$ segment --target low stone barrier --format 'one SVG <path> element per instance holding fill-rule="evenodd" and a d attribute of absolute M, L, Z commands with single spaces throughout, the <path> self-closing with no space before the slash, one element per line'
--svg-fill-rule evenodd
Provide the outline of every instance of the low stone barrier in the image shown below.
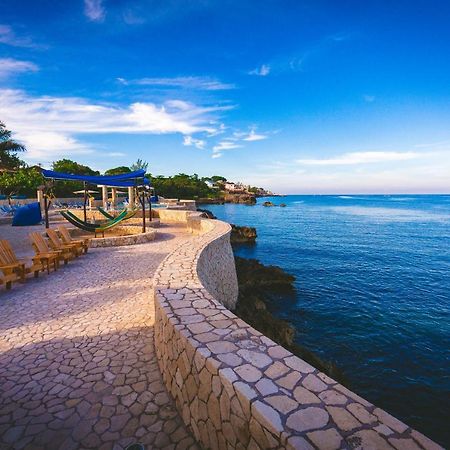
<path fill-rule="evenodd" d="M 223 222 L 187 216 L 187 226 L 197 236 L 181 245 L 162 262 L 155 275 L 154 292 L 156 313 L 155 328 L 155 339 L 158 361 L 165 384 L 172 395 L 185 423 L 191 428 L 197 440 L 204 448 L 221 449 L 270 449 L 274 448 L 303 449 L 436 449 L 441 448 L 424 436 L 357 395 L 261 334 L 236 316 L 223 305 L 235 306 L 237 294 L 236 275 L 229 242 L 230 226 Z"/>
<path fill-rule="evenodd" d="M 92 238 L 90 241 L 90 248 L 111 247 L 134 245 L 141 244 L 152 241 L 156 238 L 157 230 L 151 229 L 144 233 L 140 233 L 128 234 L 120 236 L 111 236 Z M 130 227 L 121 227 L 124 228 L 137 228 L 130 225 Z"/>

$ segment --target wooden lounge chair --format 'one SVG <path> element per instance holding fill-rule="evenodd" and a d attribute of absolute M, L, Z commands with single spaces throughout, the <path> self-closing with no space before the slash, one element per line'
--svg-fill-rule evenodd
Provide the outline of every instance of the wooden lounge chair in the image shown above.
<path fill-rule="evenodd" d="M 61 251 L 53 251 L 49 246 L 47 242 L 44 238 L 41 233 L 37 232 L 32 232 L 29 236 L 31 241 L 37 257 L 41 260 L 42 263 L 46 265 L 47 271 L 50 274 L 50 266 L 52 263 L 55 271 L 59 266 L 59 260 L 63 259 L 66 265 L 69 259 L 63 255 Z"/>
<path fill-rule="evenodd" d="M 87 253 L 89 247 L 90 239 L 74 240 L 71 236 L 69 230 L 64 226 L 60 226 L 59 225 L 58 230 L 63 242 L 66 244 L 75 244 L 85 252 L 83 253 Z"/>
<path fill-rule="evenodd" d="M 50 245 L 53 250 L 61 251 L 64 255 L 66 252 L 69 257 L 77 257 L 81 255 L 82 251 L 76 244 L 65 244 L 60 238 L 57 233 L 54 229 L 48 229 L 46 230 Z"/>
<path fill-rule="evenodd" d="M 0 267 L 0 285 L 5 284 L 7 290 L 11 289 L 12 285 L 13 282 L 18 281 L 22 278 L 10 268 L 6 267 Z"/>
<path fill-rule="evenodd" d="M 31 258 L 31 262 L 29 259 L 18 259 L 9 241 L 5 240 L 0 240 L 0 265 L 7 266 L 13 266 L 17 267 L 15 271 L 23 280 L 27 274 L 33 273 L 34 277 L 37 278 L 39 274 L 39 272 L 44 270 L 43 264 L 39 257 L 36 256 Z"/>

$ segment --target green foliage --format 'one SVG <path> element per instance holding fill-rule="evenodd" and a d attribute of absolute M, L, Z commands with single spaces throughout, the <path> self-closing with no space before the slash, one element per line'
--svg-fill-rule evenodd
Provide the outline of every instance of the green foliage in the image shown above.
<path fill-rule="evenodd" d="M 94 170 L 89 167 L 68 159 L 64 159 L 56 161 L 52 164 L 52 168 L 54 171 L 78 175 L 84 175 L 95 176 L 100 174 L 99 172 Z M 83 182 L 67 181 L 56 181 L 54 187 L 54 194 L 58 197 L 66 197 L 70 198 L 76 195 L 72 192 L 83 189 Z"/>
<path fill-rule="evenodd" d="M 11 169 L 13 169 L 24 166 L 24 163 L 17 157 L 16 153 L 21 152 L 26 150 L 23 145 L 11 139 L 11 131 L 7 130 L 3 122 L 0 121 L 0 167 Z"/>
<path fill-rule="evenodd" d="M 117 175 L 131 172 L 130 168 L 126 166 L 120 166 L 115 168 L 109 169 L 105 171 L 105 175 Z"/>
<path fill-rule="evenodd" d="M 54 171 L 67 173 L 77 175 L 86 175 L 93 176 L 101 174 L 94 170 L 89 167 L 68 159 L 64 159 L 53 162 L 52 167 Z"/>
<path fill-rule="evenodd" d="M 148 162 L 138 159 L 137 161 L 130 166 L 131 171 L 136 171 L 142 169 L 144 169 L 146 172 L 148 168 Z"/>
<path fill-rule="evenodd" d="M 210 178 L 211 181 L 216 183 L 219 182 L 225 182 L 228 180 L 224 177 L 215 175 L 211 177 Z"/>
<path fill-rule="evenodd" d="M 8 198 L 14 195 L 21 194 L 31 197 L 35 197 L 38 186 L 43 185 L 44 179 L 39 170 L 33 167 L 34 168 L 21 168 L 13 172 L 5 172 L 0 174 L 0 192 L 8 196 Z"/>
<path fill-rule="evenodd" d="M 205 182 L 199 178 L 197 174 L 189 175 L 181 173 L 172 177 L 157 176 L 152 178 L 152 184 L 154 187 L 157 194 L 167 198 L 189 199 L 204 198 L 213 198 L 217 196 L 217 192 L 214 190 L 209 188 Z"/>

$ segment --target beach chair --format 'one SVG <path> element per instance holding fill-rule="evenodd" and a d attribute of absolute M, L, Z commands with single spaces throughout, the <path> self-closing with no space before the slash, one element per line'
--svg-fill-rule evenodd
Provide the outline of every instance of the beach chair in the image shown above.
<path fill-rule="evenodd" d="M 14 271 L 20 276 L 23 280 L 27 274 L 33 274 L 36 279 L 39 275 L 39 272 L 44 270 L 42 262 L 37 256 L 31 258 L 31 262 L 29 259 L 18 259 L 9 241 L 5 240 L 0 240 L 0 265 L 4 266 L 8 266 L 15 267 Z"/>
<path fill-rule="evenodd" d="M 68 229 L 64 226 L 60 226 L 59 225 L 58 230 L 63 242 L 66 244 L 75 244 L 85 252 L 83 253 L 87 253 L 89 247 L 90 241 L 90 239 L 86 238 L 84 239 L 76 240 L 72 238 Z"/>
<path fill-rule="evenodd" d="M 46 265 L 47 271 L 50 274 L 50 266 L 53 265 L 55 271 L 58 269 L 60 260 L 64 260 L 64 264 L 67 264 L 69 258 L 60 251 L 55 251 L 50 248 L 47 242 L 44 238 L 41 233 L 37 232 L 32 232 L 29 236 L 36 254 L 36 256 L 40 259 L 42 263 Z"/>
<path fill-rule="evenodd" d="M 49 239 L 50 245 L 53 250 L 61 251 L 64 255 L 66 253 L 70 257 L 77 257 L 81 255 L 82 251 L 76 244 L 65 244 L 60 238 L 57 233 L 54 229 L 47 229 L 46 231 Z"/>
<path fill-rule="evenodd" d="M 12 283 L 16 281 L 20 281 L 20 276 L 12 270 L 5 267 L 0 267 L 0 285 L 5 284 L 5 286 L 7 290 L 11 289 L 12 285 Z"/>

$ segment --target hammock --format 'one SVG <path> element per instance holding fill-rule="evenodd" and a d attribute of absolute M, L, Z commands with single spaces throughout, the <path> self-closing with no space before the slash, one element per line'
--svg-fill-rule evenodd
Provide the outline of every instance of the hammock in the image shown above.
<path fill-rule="evenodd" d="M 95 233 L 95 235 L 98 233 L 103 233 L 107 230 L 114 227 L 123 221 L 128 219 L 132 217 L 137 213 L 137 209 L 129 211 L 125 210 L 120 213 L 117 217 L 112 220 L 105 222 L 101 224 L 93 224 L 82 220 L 69 211 L 60 211 L 61 215 L 73 225 L 85 231 Z"/>
<path fill-rule="evenodd" d="M 107 218 L 107 219 L 112 220 L 116 217 L 110 214 L 101 207 L 99 206 L 98 205 L 97 209 L 101 214 Z"/>

